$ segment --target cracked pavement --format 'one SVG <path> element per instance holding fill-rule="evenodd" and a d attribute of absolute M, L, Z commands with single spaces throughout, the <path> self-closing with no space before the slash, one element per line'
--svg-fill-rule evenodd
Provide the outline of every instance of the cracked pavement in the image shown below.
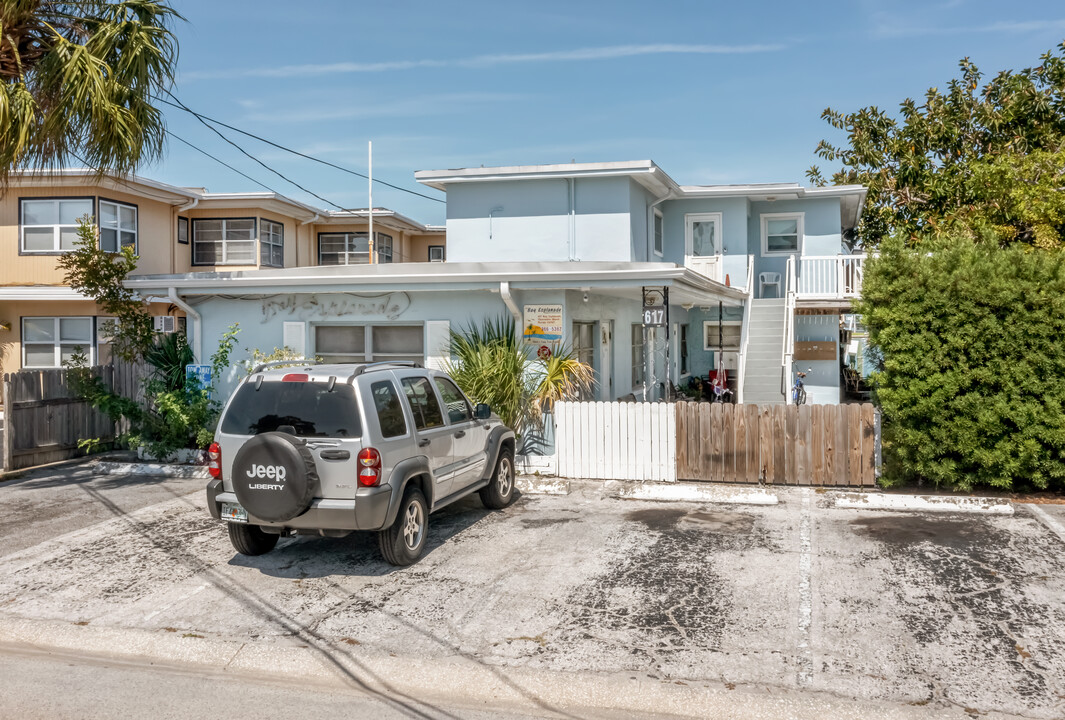
<path fill-rule="evenodd" d="M 370 663 L 373 657 L 464 658 L 488 667 L 593 673 L 692 686 L 799 690 L 978 717 L 987 713 L 1049 719 L 1065 716 L 1065 541 L 1023 504 L 1014 516 L 938 515 L 831 509 L 811 489 L 782 489 L 778 506 L 749 507 L 619 500 L 606 497 L 596 485 L 583 485 L 568 496 L 525 496 L 505 511 L 487 512 L 474 497 L 432 515 L 428 554 L 413 567 L 396 569 L 380 561 L 372 536 L 282 539 L 274 552 L 254 559 L 234 554 L 222 526 L 207 516 L 201 480 L 97 476 L 87 466 L 34 473 L 0 484 L 0 505 L 8 511 L 0 530 L 0 620 L 27 620 L 168 634 L 195 642 L 203 637 L 238 641 L 264 648 L 308 645 L 326 657 L 338 647 Z M 1065 507 L 1043 505 L 1046 514 L 1065 524 Z"/>

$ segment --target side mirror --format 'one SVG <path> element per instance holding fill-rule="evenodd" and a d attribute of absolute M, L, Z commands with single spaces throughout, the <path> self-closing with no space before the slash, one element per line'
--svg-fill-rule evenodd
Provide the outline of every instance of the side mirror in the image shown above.
<path fill-rule="evenodd" d="M 478 420 L 486 420 L 490 418 L 491 414 L 491 407 L 487 404 L 481 403 L 476 405 L 474 412 L 474 418 Z"/>

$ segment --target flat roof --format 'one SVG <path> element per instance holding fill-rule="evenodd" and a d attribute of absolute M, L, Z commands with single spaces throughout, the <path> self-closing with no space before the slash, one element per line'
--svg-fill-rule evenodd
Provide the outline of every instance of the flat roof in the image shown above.
<path fill-rule="evenodd" d="M 424 262 L 364 265 L 328 266 L 131 276 L 125 285 L 146 295 L 165 295 L 170 288 L 185 296 L 229 295 L 240 294 L 263 297 L 299 293 L 406 292 L 485 290 L 497 291 L 504 282 L 516 289 L 579 289 L 639 288 L 645 285 L 669 286 L 676 289 L 674 304 L 725 301 L 736 303 L 746 298 L 746 292 L 712 280 L 688 268 L 671 263 L 633 262 Z"/>
<path fill-rule="evenodd" d="M 45 187 L 57 184 L 57 180 L 80 185 L 95 184 L 125 192 L 132 192 L 175 205 L 196 201 L 199 207 L 221 208 L 242 205 L 266 206 L 271 203 L 285 206 L 299 220 L 314 220 L 322 224 L 339 223 L 369 217 L 368 208 L 355 208 L 348 210 L 324 210 L 272 191 L 240 192 L 208 192 L 206 188 L 177 186 L 136 175 L 121 176 L 107 173 L 103 175 L 88 167 L 50 170 L 23 170 L 10 173 L 10 184 L 27 187 Z M 373 220 L 391 220 L 408 227 L 419 233 L 431 234 L 445 232 L 442 226 L 424 224 L 390 209 L 374 207 Z"/>

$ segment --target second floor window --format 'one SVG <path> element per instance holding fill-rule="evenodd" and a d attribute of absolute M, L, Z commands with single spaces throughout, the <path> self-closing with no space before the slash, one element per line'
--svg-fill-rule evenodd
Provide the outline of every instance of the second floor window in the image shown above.
<path fill-rule="evenodd" d="M 193 219 L 193 265 L 254 265 L 256 261 L 255 254 L 255 238 L 256 222 L 255 218 L 228 218 L 224 219 Z"/>
<path fill-rule="evenodd" d="M 136 248 L 138 228 L 137 219 L 137 207 L 122 203 L 100 199 L 99 207 L 100 248 L 105 251 L 116 252 L 122 247 L 131 247 Z"/>
<path fill-rule="evenodd" d="M 78 230 L 77 224 L 79 219 L 85 216 L 91 217 L 94 213 L 92 198 L 70 198 L 38 199 L 21 199 L 21 251 L 27 253 L 53 253 L 73 250 Z"/>
<path fill-rule="evenodd" d="M 284 263 L 283 254 L 284 229 L 283 224 L 269 220 L 261 219 L 260 248 L 260 265 L 268 267 L 283 267 Z"/>
<path fill-rule="evenodd" d="M 654 214 L 653 237 L 653 250 L 656 255 L 662 256 L 664 252 L 664 219 L 662 213 L 655 209 Z"/>
<path fill-rule="evenodd" d="M 803 234 L 803 214 L 763 214 L 762 219 L 762 255 L 773 254 L 788 254 L 798 252 Z"/>
<path fill-rule="evenodd" d="M 366 264 L 370 263 L 370 258 L 368 234 L 364 232 L 354 233 L 319 233 L 319 265 L 343 265 Z M 375 233 L 376 241 L 375 245 L 376 263 L 391 263 L 393 259 L 393 240 L 391 236 L 380 233 Z"/>

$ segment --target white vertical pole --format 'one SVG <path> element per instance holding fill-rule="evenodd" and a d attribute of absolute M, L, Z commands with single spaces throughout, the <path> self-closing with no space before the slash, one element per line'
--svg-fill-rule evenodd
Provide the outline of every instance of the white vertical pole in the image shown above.
<path fill-rule="evenodd" d="M 373 209 L 372 148 L 372 141 L 368 141 L 368 205 L 369 227 L 368 233 L 369 245 L 369 264 L 375 263 L 375 248 L 373 224 Z"/>

